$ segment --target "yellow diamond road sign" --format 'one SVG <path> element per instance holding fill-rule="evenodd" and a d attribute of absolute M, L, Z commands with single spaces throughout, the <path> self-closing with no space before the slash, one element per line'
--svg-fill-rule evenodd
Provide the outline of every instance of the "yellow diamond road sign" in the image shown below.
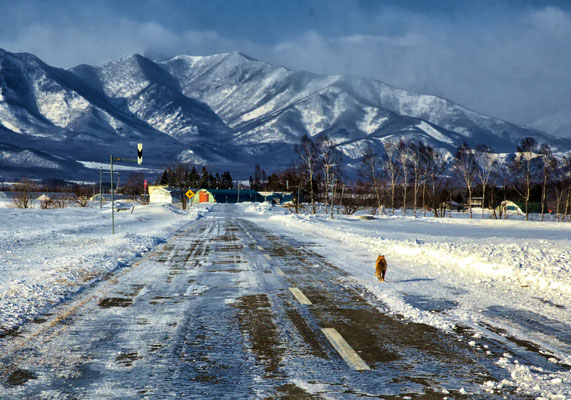
<path fill-rule="evenodd" d="M 189 199 L 193 197 L 194 196 L 194 192 L 193 192 L 190 190 L 189 190 L 185 193 L 186 195 Z"/>

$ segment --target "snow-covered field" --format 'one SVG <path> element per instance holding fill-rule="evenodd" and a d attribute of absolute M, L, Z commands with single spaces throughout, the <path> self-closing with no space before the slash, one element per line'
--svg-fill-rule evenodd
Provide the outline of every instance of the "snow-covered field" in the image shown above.
<path fill-rule="evenodd" d="M 571 365 L 571 333 L 567 330 L 571 323 L 571 224 L 565 223 L 456 218 L 376 217 L 372 220 L 362 220 L 355 216 L 336 215 L 333 220 L 324 215 L 295 215 L 283 208 L 247 203 L 240 205 L 235 216 L 249 219 L 268 229 L 311 243 L 347 272 L 346 284 L 372 294 L 393 313 L 412 321 L 425 323 L 450 332 L 459 326 L 470 328 L 474 333 L 470 344 L 484 356 L 488 351 L 479 339 L 493 335 L 511 336 L 537 344 L 553 364 Z M 209 211 L 207 207 L 187 214 L 171 206 L 136 206 L 134 210 L 116 213 L 116 234 L 111 236 L 110 207 L 71 208 L 51 210 L 11 208 L 5 201 L 0 207 L 0 331 L 12 329 L 46 312 L 72 295 L 105 278 L 106 274 L 133 264 L 137 258 L 169 239 L 179 227 Z M 510 372 L 511 381 L 486 383 L 492 391 L 498 384 L 518 386 L 523 393 L 541 398 L 565 399 L 571 397 L 571 371 L 545 372 L 540 366 L 524 364 L 507 352 L 496 363 Z M 378 254 L 384 254 L 388 261 L 387 283 L 378 283 L 374 276 L 374 262 Z M 539 327 L 532 325 L 538 321 L 544 323 Z"/>
<path fill-rule="evenodd" d="M 11 202 L 5 201 L 0 204 L 0 332 L 14 329 L 22 323 L 48 311 L 75 293 L 102 279 L 109 273 L 134 263 L 135 259 L 168 240 L 178 227 L 198 217 L 196 211 L 189 215 L 172 206 L 135 206 L 132 213 L 130 208 L 115 213 L 115 235 L 111 235 L 111 209 L 108 205 L 99 210 L 98 204 L 93 207 L 56 209 L 49 210 L 36 208 L 28 209 L 11 208 Z"/>

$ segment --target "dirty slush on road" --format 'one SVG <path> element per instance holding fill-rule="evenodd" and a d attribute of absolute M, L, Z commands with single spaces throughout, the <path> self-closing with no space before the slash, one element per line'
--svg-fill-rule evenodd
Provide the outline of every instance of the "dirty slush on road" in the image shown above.
<path fill-rule="evenodd" d="M 323 396 L 342 398 L 370 397 L 395 398 L 499 398 L 515 396 L 509 387 L 483 395 L 482 386 L 486 381 L 502 381 L 506 372 L 493 363 L 505 350 L 500 343 L 490 343 L 490 357 L 479 355 L 461 339 L 472 334 L 468 328 L 445 333 L 427 325 L 408 322 L 398 316 L 390 315 L 381 303 L 363 289 L 347 283 L 346 274 L 306 242 L 265 230 L 253 222 L 232 216 L 225 207 L 177 232 L 171 241 L 144 259 L 105 278 L 37 321 L 1 338 L 0 369 L 0 397 L 7 398 L 155 398 L 176 396 L 187 398 L 313 398 Z M 326 333 L 334 330 L 344 345 L 339 347 Z M 344 346 L 355 355 L 343 354 Z M 350 360 L 356 359 L 362 369 Z"/>

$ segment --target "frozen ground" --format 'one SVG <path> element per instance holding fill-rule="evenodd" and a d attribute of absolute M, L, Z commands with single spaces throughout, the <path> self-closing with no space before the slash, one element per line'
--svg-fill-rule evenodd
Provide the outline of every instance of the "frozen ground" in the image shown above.
<path fill-rule="evenodd" d="M 271 226 L 285 234 L 315 242 L 339 266 L 351 274 L 350 280 L 371 292 L 395 313 L 413 321 L 424 323 L 449 331 L 454 328 L 467 327 L 475 331 L 474 338 L 497 335 L 536 344 L 550 362 L 566 365 L 566 372 L 550 374 L 535 366 L 523 365 L 509 353 L 496 361 L 509 370 L 513 380 L 499 384 L 516 384 L 527 394 L 568 399 L 571 393 L 571 312 L 571 224 L 548 222 L 542 223 L 511 219 L 505 220 L 471 219 L 459 214 L 452 218 L 426 218 L 378 216 L 373 220 L 362 220 L 355 216 L 336 215 L 332 221 L 328 215 L 295 215 L 284 210 L 260 205 L 251 205 L 245 209 L 262 226 Z M 389 265 L 386 283 L 380 284 L 374 277 L 374 262 L 378 254 L 385 254 Z M 488 351 L 475 340 L 470 342 L 477 351 Z"/>
<path fill-rule="evenodd" d="M 73 208 L 46 210 L 37 208 L 27 209 L 12 208 L 10 203 L 5 201 L 0 207 L 0 333 L 12 330 L 22 323 L 48 311 L 77 292 L 105 278 L 107 274 L 133 263 L 134 259 L 165 242 L 178 227 L 197 217 L 196 211 L 189 215 L 172 206 L 136 206 L 131 214 L 130 206 L 125 205 L 125 210 L 115 213 L 116 235 L 111 235 L 111 210 L 109 205 L 100 210 L 98 206 L 83 208 Z"/>
<path fill-rule="evenodd" d="M 565 399 L 571 397 L 571 332 L 570 298 L 571 294 L 571 224 L 449 218 L 377 217 L 373 220 L 361 220 L 354 216 L 337 216 L 332 220 L 325 216 L 294 215 L 284 209 L 254 204 L 243 204 L 236 215 L 253 221 L 269 230 L 310 243 L 333 263 L 348 272 L 345 284 L 372 295 L 398 317 L 434 326 L 448 333 L 469 328 L 472 333 L 468 343 L 485 358 L 491 340 L 517 342 L 542 355 L 547 362 L 562 367 L 547 371 L 544 364 L 534 364 L 508 352 L 497 359 L 497 365 L 507 370 L 511 378 L 501 382 L 487 382 L 489 391 L 506 384 L 518 387 L 522 394 L 539 398 Z M 23 210 L 0 206 L 0 333 L 7 332 L 47 312 L 70 297 L 105 278 L 107 274 L 134 263 L 137 258 L 170 238 L 176 229 L 201 216 L 194 211 L 189 216 L 170 206 L 136 206 L 132 214 L 129 210 L 116 213 L 116 236 L 110 234 L 110 208 L 71 208 L 60 210 Z M 377 254 L 385 254 L 389 265 L 387 281 L 382 284 L 376 281 L 372 270 Z"/>

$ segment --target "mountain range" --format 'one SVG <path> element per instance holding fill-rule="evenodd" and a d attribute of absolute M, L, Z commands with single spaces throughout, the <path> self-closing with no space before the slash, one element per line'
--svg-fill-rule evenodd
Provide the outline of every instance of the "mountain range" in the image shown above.
<path fill-rule="evenodd" d="M 421 140 L 451 154 L 464 140 L 473 146 L 484 143 L 501 153 L 513 152 L 521 139 L 528 136 L 551 145 L 555 151 L 565 152 L 571 150 L 571 140 L 552 136 L 540 131 L 480 114 L 438 96 L 418 94 L 395 88 L 375 80 L 345 75 L 319 75 L 269 64 L 236 52 L 209 56 L 179 56 L 157 62 L 135 53 L 97 66 L 81 65 L 67 70 L 50 66 L 31 54 L 10 52 L 0 49 L 0 178 L 53 177 L 76 180 L 96 180 L 100 167 L 107 168 L 110 156 L 135 159 L 137 143 L 144 143 L 144 170 L 153 176 L 167 166 L 179 162 L 208 165 L 210 170 L 230 170 L 234 177 L 248 177 L 257 162 L 268 172 L 286 168 L 295 157 L 293 148 L 303 135 L 329 135 L 342 151 L 349 168 L 357 166 L 361 149 L 368 142 L 380 149 L 385 140 Z M 136 168 L 136 164 L 118 162 L 126 167 Z"/>

